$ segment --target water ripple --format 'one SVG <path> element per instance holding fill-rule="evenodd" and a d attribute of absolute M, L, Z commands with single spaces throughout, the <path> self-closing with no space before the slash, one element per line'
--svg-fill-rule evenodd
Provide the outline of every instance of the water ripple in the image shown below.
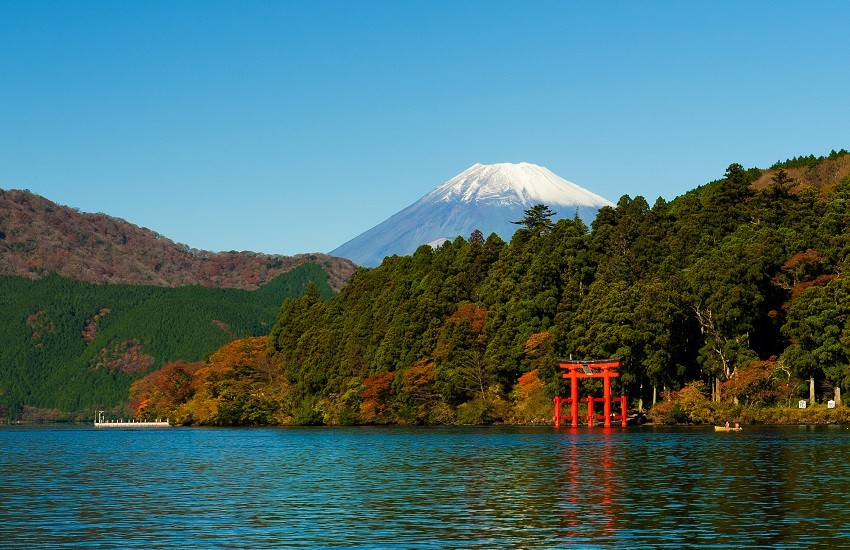
<path fill-rule="evenodd" d="M 0 548 L 354 548 L 550 548 L 556 546 L 583 548 L 805 548 L 824 545 L 847 546 L 850 541 L 848 494 L 850 482 L 850 430 L 777 428 L 718 434 L 702 429 L 567 430 L 506 428 L 414 429 L 397 428 L 97 430 L 80 427 L 7 427 L 0 430 Z"/>

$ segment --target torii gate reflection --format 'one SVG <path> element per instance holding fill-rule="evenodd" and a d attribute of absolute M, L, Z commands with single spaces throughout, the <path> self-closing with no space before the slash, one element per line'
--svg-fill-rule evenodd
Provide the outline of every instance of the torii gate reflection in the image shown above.
<path fill-rule="evenodd" d="M 617 399 L 620 403 L 620 415 L 611 415 L 611 378 L 619 377 L 619 373 L 616 369 L 621 368 L 621 361 L 612 359 L 604 360 L 578 361 L 568 361 L 560 363 L 560 368 L 569 370 L 561 375 L 562 377 L 571 381 L 571 393 L 569 398 L 554 396 L 554 421 L 556 429 L 561 426 L 561 403 L 567 403 L 571 404 L 571 427 L 578 427 L 578 408 L 579 404 L 578 391 L 578 380 L 589 378 L 603 378 L 603 398 L 597 398 L 590 396 L 586 397 L 588 408 L 587 422 L 589 427 L 593 427 L 597 420 L 603 420 L 604 427 L 610 427 L 612 419 L 621 422 L 622 427 L 627 427 L 627 406 L 625 394 Z M 594 414 L 594 403 L 603 402 L 603 415 Z"/>
<path fill-rule="evenodd" d="M 615 540 L 620 527 L 620 515 L 626 511 L 622 501 L 616 472 L 620 471 L 619 461 L 612 435 L 615 431 L 622 433 L 615 428 L 598 428 L 591 431 L 580 431 L 576 429 L 567 429 L 560 431 L 566 436 L 563 441 L 564 450 L 560 473 L 561 501 L 561 537 L 567 541 L 580 541 L 579 546 L 596 547 L 607 547 Z"/>

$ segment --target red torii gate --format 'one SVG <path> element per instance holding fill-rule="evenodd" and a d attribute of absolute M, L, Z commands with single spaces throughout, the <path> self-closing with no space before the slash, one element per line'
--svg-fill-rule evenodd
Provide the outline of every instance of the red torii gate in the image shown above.
<path fill-rule="evenodd" d="M 569 370 L 562 374 L 562 378 L 571 380 L 571 395 L 567 399 L 555 395 L 554 399 L 555 415 L 554 420 L 556 428 L 561 426 L 561 403 L 567 403 L 571 404 L 571 427 L 578 427 L 578 408 L 579 404 L 578 391 L 578 380 L 589 378 L 603 378 L 603 398 L 596 398 L 592 396 L 587 396 L 588 412 L 588 426 L 592 427 L 597 419 L 602 419 L 605 427 L 610 427 L 612 418 L 611 409 L 611 378 L 619 377 L 619 373 L 616 369 L 621 368 L 621 361 L 612 359 L 605 360 L 569 361 L 560 363 L 560 368 Z M 612 419 L 621 421 L 622 428 L 627 426 L 627 406 L 625 394 L 617 399 L 620 403 L 620 415 L 614 415 Z M 594 413 L 594 403 L 603 402 L 603 415 L 599 416 Z M 597 372 L 592 369 L 602 369 Z"/>

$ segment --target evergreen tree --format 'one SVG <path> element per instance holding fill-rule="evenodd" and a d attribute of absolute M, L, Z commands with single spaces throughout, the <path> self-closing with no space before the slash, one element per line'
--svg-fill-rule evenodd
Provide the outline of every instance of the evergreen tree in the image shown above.
<path fill-rule="evenodd" d="M 525 215 L 520 221 L 512 221 L 513 224 L 520 225 L 530 233 L 534 235 L 549 231 L 553 226 L 552 217 L 556 215 L 547 205 L 541 204 L 537 204 L 524 211 Z"/>

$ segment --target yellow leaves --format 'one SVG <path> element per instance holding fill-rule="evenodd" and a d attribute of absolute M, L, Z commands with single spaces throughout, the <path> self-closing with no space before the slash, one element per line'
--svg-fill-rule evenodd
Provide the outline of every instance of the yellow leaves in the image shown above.
<path fill-rule="evenodd" d="M 534 369 L 519 378 L 513 392 L 515 404 L 513 411 L 514 421 L 522 423 L 546 423 L 552 418 L 552 397 L 546 392 L 545 385 L 538 375 L 538 369 Z"/>
<path fill-rule="evenodd" d="M 532 334 L 527 340 L 525 346 L 525 350 L 526 354 L 533 358 L 549 353 L 552 349 L 554 340 L 552 332 L 547 331 Z"/>
<path fill-rule="evenodd" d="M 269 415 L 279 420 L 287 417 L 280 411 L 289 389 L 277 364 L 267 355 L 267 337 L 252 337 L 234 341 L 223 346 L 210 356 L 206 363 L 185 363 L 181 361 L 171 363 L 150 375 L 135 382 L 131 388 L 131 401 L 138 404 L 135 408 L 137 416 L 146 412 L 169 417 L 183 423 L 214 424 L 248 424 L 267 423 L 273 420 Z"/>
<path fill-rule="evenodd" d="M 208 378 L 210 369 L 202 369 L 198 374 L 198 380 L 197 384 L 200 388 L 188 401 L 179 407 L 175 416 L 178 422 L 185 423 L 207 424 L 214 423 L 215 418 L 218 416 L 220 398 L 211 393 Z"/>
<path fill-rule="evenodd" d="M 656 404 L 649 412 L 647 416 L 652 422 L 669 424 L 678 423 L 714 423 L 726 421 L 724 410 L 728 406 L 710 401 L 706 394 L 705 384 L 701 381 L 695 381 L 676 391 L 665 392 L 664 400 Z"/>

